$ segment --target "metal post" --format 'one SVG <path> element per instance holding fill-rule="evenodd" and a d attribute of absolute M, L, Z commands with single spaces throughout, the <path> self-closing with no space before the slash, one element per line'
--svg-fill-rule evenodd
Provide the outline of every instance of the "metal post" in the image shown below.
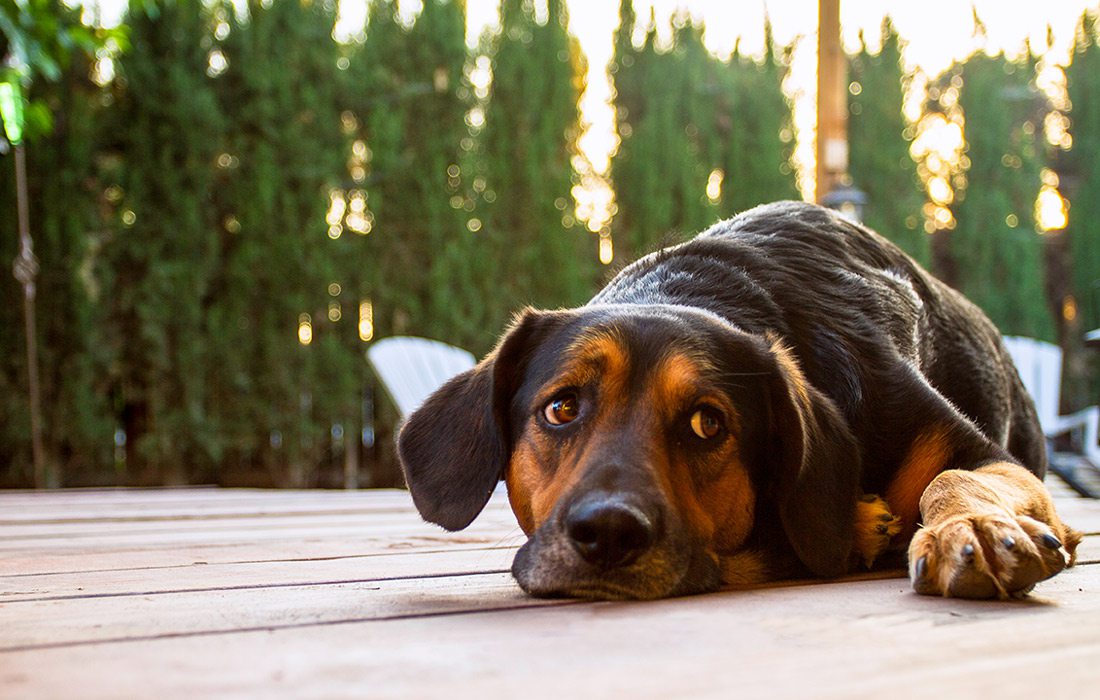
<path fill-rule="evenodd" d="M 35 308 L 36 285 L 35 280 L 39 270 L 39 263 L 33 252 L 33 242 L 30 234 L 28 192 L 24 144 L 20 143 L 14 146 L 17 195 L 18 223 L 20 240 L 20 251 L 14 262 L 13 274 L 23 287 L 29 400 L 34 471 L 34 484 L 36 488 L 57 487 L 56 476 L 48 467 L 43 442 L 43 433 Z"/>

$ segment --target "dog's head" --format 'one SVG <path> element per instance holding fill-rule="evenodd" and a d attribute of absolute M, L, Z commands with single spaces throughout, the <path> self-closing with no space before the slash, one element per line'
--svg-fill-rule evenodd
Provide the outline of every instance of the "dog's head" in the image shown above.
<path fill-rule="evenodd" d="M 790 548 L 813 574 L 839 575 L 848 561 L 858 468 L 855 445 L 832 403 L 808 385 L 791 353 L 778 342 L 743 332 L 704 310 L 665 306 L 592 306 L 575 310 L 523 313 L 493 352 L 475 368 L 449 381 L 409 418 L 399 437 L 399 453 L 414 500 L 424 518 L 453 530 L 467 526 L 483 508 L 499 478 L 506 480 L 511 506 L 528 539 L 515 558 L 513 573 L 522 587 L 531 594 L 626 598 L 651 598 L 713 590 L 723 583 L 719 558 L 734 555 L 749 546 L 762 513 L 770 513 Z"/>

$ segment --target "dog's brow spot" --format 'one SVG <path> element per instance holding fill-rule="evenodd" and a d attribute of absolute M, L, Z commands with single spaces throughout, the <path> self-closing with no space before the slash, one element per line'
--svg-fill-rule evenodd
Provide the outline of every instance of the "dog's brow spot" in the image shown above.
<path fill-rule="evenodd" d="M 668 411 L 678 411 L 685 400 L 689 400 L 697 393 L 703 377 L 712 364 L 706 358 L 688 353 L 675 352 L 664 358 L 655 368 L 651 388 L 653 405 L 664 407 Z"/>
<path fill-rule="evenodd" d="M 623 340 L 615 331 L 607 329 L 590 329 L 577 337 L 571 344 L 567 351 L 567 356 L 576 358 L 578 362 L 603 362 L 613 365 L 608 370 L 613 370 L 620 366 L 625 365 L 626 355 Z"/>
<path fill-rule="evenodd" d="M 627 381 L 629 370 L 629 354 L 624 341 L 618 333 L 611 329 L 589 329 L 581 334 L 572 342 L 567 351 L 567 356 L 573 358 L 564 368 L 564 374 L 574 376 L 581 380 L 597 379 L 604 385 L 604 389 L 608 396 L 618 398 Z"/>

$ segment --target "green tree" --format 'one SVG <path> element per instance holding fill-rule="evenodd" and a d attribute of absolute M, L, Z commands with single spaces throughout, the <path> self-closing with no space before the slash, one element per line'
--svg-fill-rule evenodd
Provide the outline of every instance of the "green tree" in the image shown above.
<path fill-rule="evenodd" d="M 1034 64 L 1032 60 L 1010 61 L 1002 55 L 991 57 L 978 52 L 957 68 L 962 81 L 959 102 L 965 116 L 966 157 L 969 161 L 966 190 L 957 192 L 954 210 L 957 227 L 950 237 L 951 254 L 957 266 L 960 290 L 985 310 L 1003 333 L 1053 339 L 1054 327 L 1045 296 L 1042 240 L 1036 232 L 1034 202 L 1041 185 L 1042 156 L 1038 142 L 1042 126 L 1043 100 L 1033 86 Z"/>
<path fill-rule="evenodd" d="M 902 111 L 904 74 L 901 62 L 901 40 L 891 22 L 887 19 L 882 26 L 882 49 L 873 55 L 864 43 L 859 53 L 849 58 L 849 75 L 853 87 L 849 100 L 849 170 L 856 186 L 868 194 L 869 202 L 864 219 L 869 226 L 895 242 L 920 262 L 928 265 L 930 257 L 928 236 L 921 226 L 923 197 L 915 164 L 909 152 L 909 141 L 905 136 L 908 126 Z"/>
<path fill-rule="evenodd" d="M 1097 38 L 1097 14 L 1084 14 L 1078 27 L 1073 61 L 1065 70 L 1068 96 L 1071 104 L 1071 133 L 1073 140 L 1071 150 L 1063 155 L 1060 167 L 1067 180 L 1066 194 L 1072 206 L 1067 230 L 1073 267 L 1073 288 L 1082 327 L 1088 329 L 1100 327 L 1100 199 L 1096 195 L 1100 190 L 1100 43 Z"/>
<path fill-rule="evenodd" d="M 223 122 L 207 72 L 208 57 L 202 43 L 209 38 L 207 18 L 199 0 L 164 2 L 157 13 L 130 12 L 131 48 L 118 63 L 118 78 L 112 85 L 114 102 L 104 127 L 108 167 L 104 173 L 111 213 L 98 270 L 106 313 L 105 346 L 111 354 L 109 392 L 126 437 L 126 464 L 129 480 L 143 484 L 186 481 L 186 469 L 194 464 L 210 464 L 216 444 L 208 411 L 208 386 L 203 375 L 205 355 L 205 305 L 217 252 L 216 223 L 210 201 L 214 185 L 213 172 Z"/>
<path fill-rule="evenodd" d="M 457 0 L 427 0 L 412 26 L 402 24 L 396 3 L 385 0 L 372 4 L 366 45 L 351 57 L 349 103 L 354 114 L 361 152 L 369 155 L 351 188 L 359 188 L 369 205 L 371 232 L 366 242 L 361 294 L 372 299 L 379 313 L 378 330 L 382 335 L 410 333 L 438 338 L 454 344 L 481 348 L 490 342 L 484 311 L 492 298 L 486 278 L 493 261 L 485 258 L 473 223 L 469 155 L 473 140 L 464 119 L 473 102 L 466 79 L 465 13 Z"/>
<path fill-rule="evenodd" d="M 787 51 L 776 47 L 769 22 L 765 27 L 765 54 L 761 62 L 744 55 L 737 48 L 722 72 L 729 84 L 727 91 L 733 100 L 718 117 L 718 129 L 724 144 L 724 177 L 720 214 L 726 217 L 760 204 L 776 200 L 800 198 L 792 165 L 794 131 L 790 102 L 783 92 L 782 85 L 788 72 Z"/>
<path fill-rule="evenodd" d="M 786 68 L 779 59 L 768 27 L 765 58 L 760 63 L 736 51 L 727 63 L 710 54 L 702 41 L 704 28 L 682 18 L 678 19 L 672 47 L 666 51 L 659 50 L 652 20 L 642 47 L 633 46 L 632 37 L 636 21 L 633 3 L 621 3 L 621 22 L 616 39 L 616 54 L 613 66 L 621 143 L 612 171 L 619 211 L 616 244 L 630 256 L 644 253 L 660 244 L 672 232 L 690 233 L 703 229 L 719 219 L 764 202 L 797 196 L 790 160 L 792 135 L 790 106 L 781 89 Z"/>
<path fill-rule="evenodd" d="M 218 104 L 232 125 L 219 149 L 208 162 L 217 164 L 213 210 L 218 264 L 205 297 L 209 408 L 225 446 L 221 461 L 265 470 L 276 484 L 302 486 L 316 483 L 315 468 L 331 447 L 330 428 L 357 414 L 359 354 L 348 352 L 345 327 L 354 323 L 354 313 L 330 315 L 332 296 L 329 292 L 351 241 L 331 239 L 326 219 L 331 195 L 345 169 L 346 143 L 341 131 L 336 72 L 340 51 L 331 38 L 335 17 L 328 3 L 289 0 L 270 3 L 252 0 L 241 17 L 228 4 L 221 7 L 219 33 L 225 36 L 212 56 Z"/>
<path fill-rule="evenodd" d="M 99 469 L 110 462 L 113 426 L 99 380 L 106 363 L 98 329 L 101 321 L 97 303 L 103 296 L 91 274 L 103 231 L 98 213 L 104 194 L 97 184 L 96 152 L 100 89 L 89 78 L 89 59 L 82 51 L 61 65 L 55 81 L 38 81 L 32 85 L 29 97 L 50 119 L 31 128 L 27 159 L 30 218 L 40 270 L 37 281 L 37 301 L 42 400 L 47 463 L 59 468 L 62 484 L 89 483 L 110 476 Z M 9 273 L 0 286 L 0 325 L 11 332 L 0 333 L 0 456 L 0 483 L 24 486 L 32 483 L 30 468 L 30 430 L 28 421 L 22 291 Z M 10 154 L 0 159 L 0 210 L 13 215 L 0 217 L 0 258 L 9 272 L 18 247 L 14 180 Z"/>
<path fill-rule="evenodd" d="M 521 304 L 552 306 L 582 303 L 593 293 L 597 248 L 595 239 L 572 221 L 572 189 L 576 179 L 572 165 L 579 128 L 578 101 L 583 86 L 584 64 L 576 40 L 568 34 L 564 0 L 549 0 L 546 22 L 538 23 L 532 0 L 503 0 L 501 10 L 501 32 L 489 40 L 488 53 L 492 61 L 493 79 L 480 146 L 481 166 L 487 186 L 479 211 L 483 212 L 484 238 L 500 266 L 493 279 L 498 306 L 492 311 L 502 320 Z"/>
<path fill-rule="evenodd" d="M 613 70 L 621 145 L 611 167 L 618 208 L 616 246 L 628 259 L 653 249 L 671 233 L 696 231 L 718 219 L 717 208 L 708 200 L 706 189 L 709 174 L 721 161 L 721 147 L 713 130 L 713 115 L 700 115 L 701 96 L 732 101 L 719 86 L 718 77 L 701 42 L 701 28 L 688 24 L 676 31 L 674 47 L 664 53 L 657 48 L 656 27 L 651 23 L 641 48 L 631 43 L 636 19 L 632 3 L 622 2 Z M 702 134 L 697 119 L 703 117 Z"/>

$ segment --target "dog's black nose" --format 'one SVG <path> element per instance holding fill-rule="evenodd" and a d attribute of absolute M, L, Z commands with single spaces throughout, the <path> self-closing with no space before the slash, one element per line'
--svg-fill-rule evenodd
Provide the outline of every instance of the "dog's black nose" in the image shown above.
<path fill-rule="evenodd" d="M 655 528 L 649 517 L 639 510 L 621 502 L 602 500 L 585 500 L 571 507 L 565 517 L 566 532 L 573 547 L 585 560 L 594 565 L 607 568 L 627 565 L 635 560 L 652 545 L 655 535 Z"/>

